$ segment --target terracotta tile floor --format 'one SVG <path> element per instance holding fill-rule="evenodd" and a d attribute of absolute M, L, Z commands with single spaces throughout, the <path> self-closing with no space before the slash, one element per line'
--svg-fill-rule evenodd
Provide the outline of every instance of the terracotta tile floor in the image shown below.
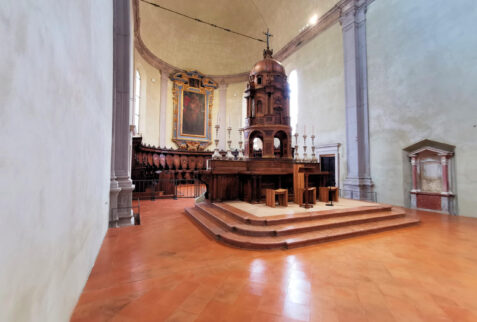
<path fill-rule="evenodd" d="M 183 212 L 183 208 L 193 206 L 193 199 L 141 201 L 142 226 L 138 226 L 109 230 L 88 282 L 73 314 L 72 321 L 343 321 L 477 321 L 477 219 L 453 217 L 432 213 L 418 212 L 423 222 L 417 226 L 284 251 L 253 251 L 230 248 L 208 238 Z"/>

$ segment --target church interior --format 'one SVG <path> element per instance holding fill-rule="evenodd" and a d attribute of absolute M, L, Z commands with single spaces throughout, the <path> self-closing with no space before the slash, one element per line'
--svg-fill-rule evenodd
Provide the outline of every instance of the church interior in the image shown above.
<path fill-rule="evenodd" d="M 477 5 L 474 0 L 251 0 L 239 1 L 221 0 L 89 0 L 73 2 L 21 2 L 8 0 L 0 3 L 0 22 L 3 48 L 0 52 L 1 95 L 2 141 L 6 146 L 0 158 L 3 186 L 0 267 L 0 321 L 477 321 L 477 234 L 477 200 L 477 112 L 473 99 L 477 82 Z"/>

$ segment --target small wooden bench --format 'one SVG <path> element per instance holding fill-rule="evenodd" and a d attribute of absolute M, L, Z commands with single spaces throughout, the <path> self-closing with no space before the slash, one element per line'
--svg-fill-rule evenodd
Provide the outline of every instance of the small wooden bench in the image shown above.
<path fill-rule="evenodd" d="M 320 187 L 319 190 L 319 200 L 323 202 L 329 202 L 330 200 L 329 196 L 331 193 L 332 199 L 334 202 L 338 202 L 339 200 L 339 189 L 336 187 Z"/>
<path fill-rule="evenodd" d="M 316 204 L 316 187 L 307 187 L 309 188 L 301 189 L 303 196 L 302 200 L 303 202 L 300 206 L 304 204 L 306 200 L 308 201 L 308 204 L 312 204 L 312 205 Z M 305 194 L 306 193 L 308 193 L 308 198 L 306 199 Z"/>
<path fill-rule="evenodd" d="M 278 196 L 278 202 L 280 206 L 288 207 L 288 190 L 286 189 L 266 189 L 266 205 L 270 207 L 275 207 L 276 202 L 276 198 L 274 197 Z"/>

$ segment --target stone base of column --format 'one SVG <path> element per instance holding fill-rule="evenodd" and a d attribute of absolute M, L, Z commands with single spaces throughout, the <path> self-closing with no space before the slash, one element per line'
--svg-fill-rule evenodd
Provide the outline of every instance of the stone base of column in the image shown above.
<path fill-rule="evenodd" d="M 110 184 L 110 198 L 109 205 L 110 209 L 109 214 L 109 226 L 112 227 L 118 227 L 116 224 L 118 221 L 117 206 L 118 208 L 118 196 L 121 189 L 119 186 L 117 181 L 113 179 Z"/>
<path fill-rule="evenodd" d="M 118 187 L 119 191 L 117 194 L 117 205 L 114 209 L 112 204 L 111 207 L 112 212 L 111 219 L 109 225 L 111 227 L 118 227 L 129 226 L 134 224 L 134 215 L 132 207 L 132 191 L 134 190 L 134 186 L 129 178 L 118 178 Z"/>
<path fill-rule="evenodd" d="M 374 191 L 374 184 L 370 178 L 346 178 L 344 181 L 342 191 L 342 197 L 345 198 L 359 200 L 363 200 L 372 201 L 376 202 L 376 195 Z"/>
<path fill-rule="evenodd" d="M 442 211 L 451 215 L 455 215 L 456 214 L 455 207 L 454 203 L 455 199 L 453 195 L 445 194 L 443 194 L 441 198 L 441 209 Z"/>
<path fill-rule="evenodd" d="M 410 196 L 410 207 L 413 208 L 417 208 L 417 197 L 415 193 L 411 193 Z M 411 192 L 413 192 L 412 190 Z"/>

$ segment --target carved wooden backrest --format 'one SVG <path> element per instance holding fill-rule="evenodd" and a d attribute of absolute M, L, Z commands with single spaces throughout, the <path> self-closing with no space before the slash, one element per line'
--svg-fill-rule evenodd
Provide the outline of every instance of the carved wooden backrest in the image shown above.
<path fill-rule="evenodd" d="M 147 156 L 147 163 L 149 166 L 153 166 L 153 157 L 151 153 L 148 153 Z"/>
<path fill-rule="evenodd" d="M 166 158 L 166 162 L 168 169 L 172 169 L 173 167 L 173 159 L 172 155 L 167 154 L 165 158 Z"/>
<path fill-rule="evenodd" d="M 159 160 L 160 166 L 164 169 L 166 166 L 166 159 L 164 154 L 160 154 L 159 156 Z"/>
<path fill-rule="evenodd" d="M 181 163 L 179 155 L 178 156 L 177 154 L 173 156 L 174 169 L 175 168 L 177 171 L 180 167 L 180 165 Z"/>
<path fill-rule="evenodd" d="M 155 167 L 159 168 L 160 164 L 159 155 L 155 153 L 153 155 L 153 163 Z"/>
<path fill-rule="evenodd" d="M 142 154 L 141 152 L 137 152 L 136 155 L 136 159 L 138 164 L 142 164 Z"/>
<path fill-rule="evenodd" d="M 200 169 L 204 169 L 204 158 L 201 156 L 199 156 L 199 158 L 198 156 L 196 160 L 197 164 L 197 168 Z"/>
<path fill-rule="evenodd" d="M 191 155 L 188 159 L 189 163 L 189 169 L 194 170 L 196 170 L 197 163 L 196 162 L 196 157 L 192 156 Z"/>
<path fill-rule="evenodd" d="M 182 169 L 185 170 L 188 168 L 188 157 L 183 155 L 183 156 L 180 157 L 181 165 Z"/>

